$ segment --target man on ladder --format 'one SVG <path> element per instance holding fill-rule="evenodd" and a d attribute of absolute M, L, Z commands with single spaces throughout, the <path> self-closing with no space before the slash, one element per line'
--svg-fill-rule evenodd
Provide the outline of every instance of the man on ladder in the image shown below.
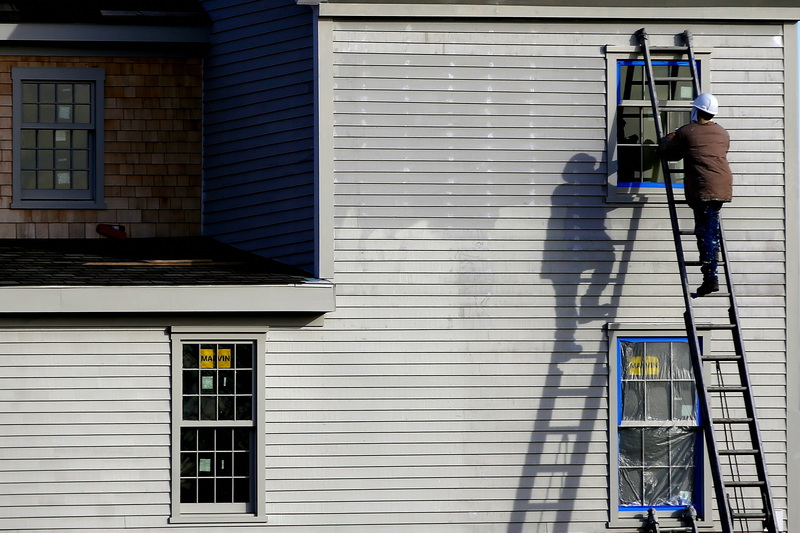
<path fill-rule="evenodd" d="M 727 159 L 730 140 L 728 132 L 721 126 L 712 120 L 718 111 L 718 101 L 712 94 L 702 93 L 694 100 L 691 115 L 691 123 L 685 125 L 660 140 L 660 155 L 670 161 L 684 160 L 684 190 L 686 199 L 694 214 L 695 228 L 704 282 L 697 289 L 697 296 L 703 296 L 719 290 L 717 263 L 720 246 L 719 213 L 723 203 L 732 201 L 732 174 Z"/>

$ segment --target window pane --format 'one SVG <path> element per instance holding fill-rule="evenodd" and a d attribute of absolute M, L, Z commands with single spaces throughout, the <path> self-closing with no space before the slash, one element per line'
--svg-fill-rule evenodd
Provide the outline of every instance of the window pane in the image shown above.
<path fill-rule="evenodd" d="M 670 500 L 670 468 L 646 468 L 644 471 L 644 500 L 646 505 L 662 505 L 669 504 Z"/>
<path fill-rule="evenodd" d="M 66 150 L 55 150 L 55 169 L 67 169 L 71 168 L 71 155 L 70 151 Z"/>
<path fill-rule="evenodd" d="M 621 506 L 637 506 L 644 505 L 643 484 L 643 470 L 639 468 L 620 468 L 620 487 L 619 494 Z"/>
<path fill-rule="evenodd" d="M 39 83 L 39 90 L 38 101 L 43 102 L 54 103 L 56 100 L 56 84 L 52 83 Z"/>
<path fill-rule="evenodd" d="M 217 420 L 217 399 L 214 395 L 214 397 L 201 397 L 201 420 Z"/>
<path fill-rule="evenodd" d="M 71 172 L 56 172 L 56 189 L 70 189 L 72 184 L 71 176 Z"/>
<path fill-rule="evenodd" d="M 52 169 L 54 166 L 54 150 L 37 150 L 37 158 L 36 167 L 44 169 Z"/>
<path fill-rule="evenodd" d="M 43 123 L 56 123 L 56 106 L 51 104 L 44 104 L 39 106 L 39 113 L 38 122 Z"/>
<path fill-rule="evenodd" d="M 31 190 L 36 189 L 36 171 L 22 171 L 21 176 L 22 174 L 22 188 L 26 190 Z"/>
<path fill-rule="evenodd" d="M 181 450 L 188 451 L 193 451 L 197 450 L 197 429 L 185 428 L 181 430 Z"/>
<path fill-rule="evenodd" d="M 85 190 L 89 188 L 88 172 L 84 171 L 73 171 L 72 174 L 72 188 L 76 190 Z"/>
<path fill-rule="evenodd" d="M 194 344 L 185 344 L 183 347 L 183 368 L 199 368 L 199 354 L 198 345 Z"/>
<path fill-rule="evenodd" d="M 619 429 L 619 443 L 620 465 L 625 466 L 641 466 L 643 463 L 642 438 L 642 430 L 635 428 Z"/>
<path fill-rule="evenodd" d="M 46 190 L 55 188 L 55 173 L 51 171 L 38 171 L 37 174 L 37 188 Z"/>
<path fill-rule="evenodd" d="M 646 407 L 648 420 L 671 420 L 671 405 L 670 382 L 666 381 L 657 381 L 646 383 Z"/>
<path fill-rule="evenodd" d="M 194 479 L 182 479 L 180 483 L 181 490 L 180 493 L 180 499 L 181 503 L 197 503 L 197 481 Z"/>
<path fill-rule="evenodd" d="M 22 121 L 28 123 L 33 123 L 38 122 L 38 106 L 31 104 L 24 104 L 22 107 Z"/>
<path fill-rule="evenodd" d="M 55 148 L 54 139 L 54 130 L 45 129 L 43 130 L 36 130 L 36 137 L 35 146 L 38 148 Z"/>
<path fill-rule="evenodd" d="M 220 396 L 218 399 L 218 420 L 234 420 L 234 397 L 230 396 Z"/>
<path fill-rule="evenodd" d="M 90 103 L 91 93 L 91 88 L 90 84 L 84 83 L 78 83 L 74 85 L 74 103 Z"/>
<path fill-rule="evenodd" d="M 87 105 L 75 105 L 74 108 L 74 123 L 79 124 L 87 124 L 91 122 L 91 107 Z"/>
<path fill-rule="evenodd" d="M 23 103 L 34 103 L 38 102 L 39 98 L 38 84 L 32 83 L 22 83 L 22 99 Z"/>
<path fill-rule="evenodd" d="M 183 372 L 183 394 L 199 394 L 199 374 L 197 371 L 189 370 Z"/>
<path fill-rule="evenodd" d="M 237 344 L 236 347 L 236 368 L 252 368 L 252 344 Z"/>
<path fill-rule="evenodd" d="M 36 160 L 36 150 L 21 150 L 21 162 L 22 168 L 29 169 L 33 169 L 37 167 Z"/>
<path fill-rule="evenodd" d="M 61 83 L 57 85 L 57 101 L 71 103 L 73 100 L 73 88 L 72 84 Z"/>
<path fill-rule="evenodd" d="M 89 136 L 88 131 L 84 130 L 72 130 L 72 139 L 71 146 L 74 148 L 89 148 Z"/>
<path fill-rule="evenodd" d="M 188 396 L 183 398 L 183 420 L 199 420 L 199 399 L 196 397 L 192 397 Z"/>
<path fill-rule="evenodd" d="M 691 421 L 696 423 L 697 415 L 696 417 L 697 408 L 695 398 L 695 393 L 696 387 L 694 382 L 687 381 L 673 382 L 673 418 Z"/>
<path fill-rule="evenodd" d="M 631 381 L 622 383 L 622 420 L 645 420 L 645 384 L 642 382 Z"/>

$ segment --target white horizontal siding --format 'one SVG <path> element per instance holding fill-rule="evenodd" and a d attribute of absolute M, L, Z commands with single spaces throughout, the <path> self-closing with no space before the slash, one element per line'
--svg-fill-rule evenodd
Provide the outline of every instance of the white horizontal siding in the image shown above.
<path fill-rule="evenodd" d="M 169 513 L 170 417 L 170 369 L 169 344 L 163 328 L 0 328 L 0 494 L 0 526 L 5 531 L 109 531 L 127 526 L 131 517 L 157 517 L 163 525 Z"/>
<path fill-rule="evenodd" d="M 498 21 L 334 21 L 331 60 L 335 197 L 335 275 L 338 308 L 318 331 L 270 330 L 268 364 L 268 497 L 271 524 L 302 527 L 349 524 L 353 531 L 385 530 L 439 532 L 604 531 L 608 515 L 608 373 L 604 327 L 607 322 L 682 322 L 682 301 L 665 207 L 606 204 L 605 45 L 629 46 L 637 26 L 622 24 L 551 24 Z M 785 393 L 783 45 L 780 25 L 707 25 L 693 29 L 696 48 L 713 49 L 711 84 L 724 106 L 720 121 L 732 132 L 737 198 L 723 210 L 765 438 L 780 507 L 785 507 L 786 411 Z M 665 44 L 686 27 L 647 25 L 655 44 Z M 699 314 L 706 319 L 725 317 L 726 309 L 714 305 Z M 584 297 L 590 284 L 595 284 L 597 299 Z M 569 162 L 575 154 L 586 154 L 582 162 Z"/>

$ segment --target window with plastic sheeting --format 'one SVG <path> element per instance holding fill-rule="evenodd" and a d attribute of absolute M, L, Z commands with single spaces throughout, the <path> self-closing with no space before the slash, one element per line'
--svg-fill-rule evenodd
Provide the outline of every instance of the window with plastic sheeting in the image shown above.
<path fill-rule="evenodd" d="M 623 338 L 617 339 L 618 369 L 618 502 L 620 510 L 649 509 L 683 509 L 688 505 L 699 506 L 702 499 L 702 436 L 689 345 L 685 338 Z"/>

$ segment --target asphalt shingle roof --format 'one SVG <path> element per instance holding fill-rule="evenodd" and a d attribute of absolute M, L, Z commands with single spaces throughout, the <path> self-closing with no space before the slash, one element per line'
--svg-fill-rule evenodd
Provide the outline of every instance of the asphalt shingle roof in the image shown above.
<path fill-rule="evenodd" d="M 232 247 L 206 237 L 123 239 L 0 239 L 0 286 L 124 286 L 229 285 L 264 285 L 305 283 L 311 281 L 310 275 L 304 271 Z"/>

